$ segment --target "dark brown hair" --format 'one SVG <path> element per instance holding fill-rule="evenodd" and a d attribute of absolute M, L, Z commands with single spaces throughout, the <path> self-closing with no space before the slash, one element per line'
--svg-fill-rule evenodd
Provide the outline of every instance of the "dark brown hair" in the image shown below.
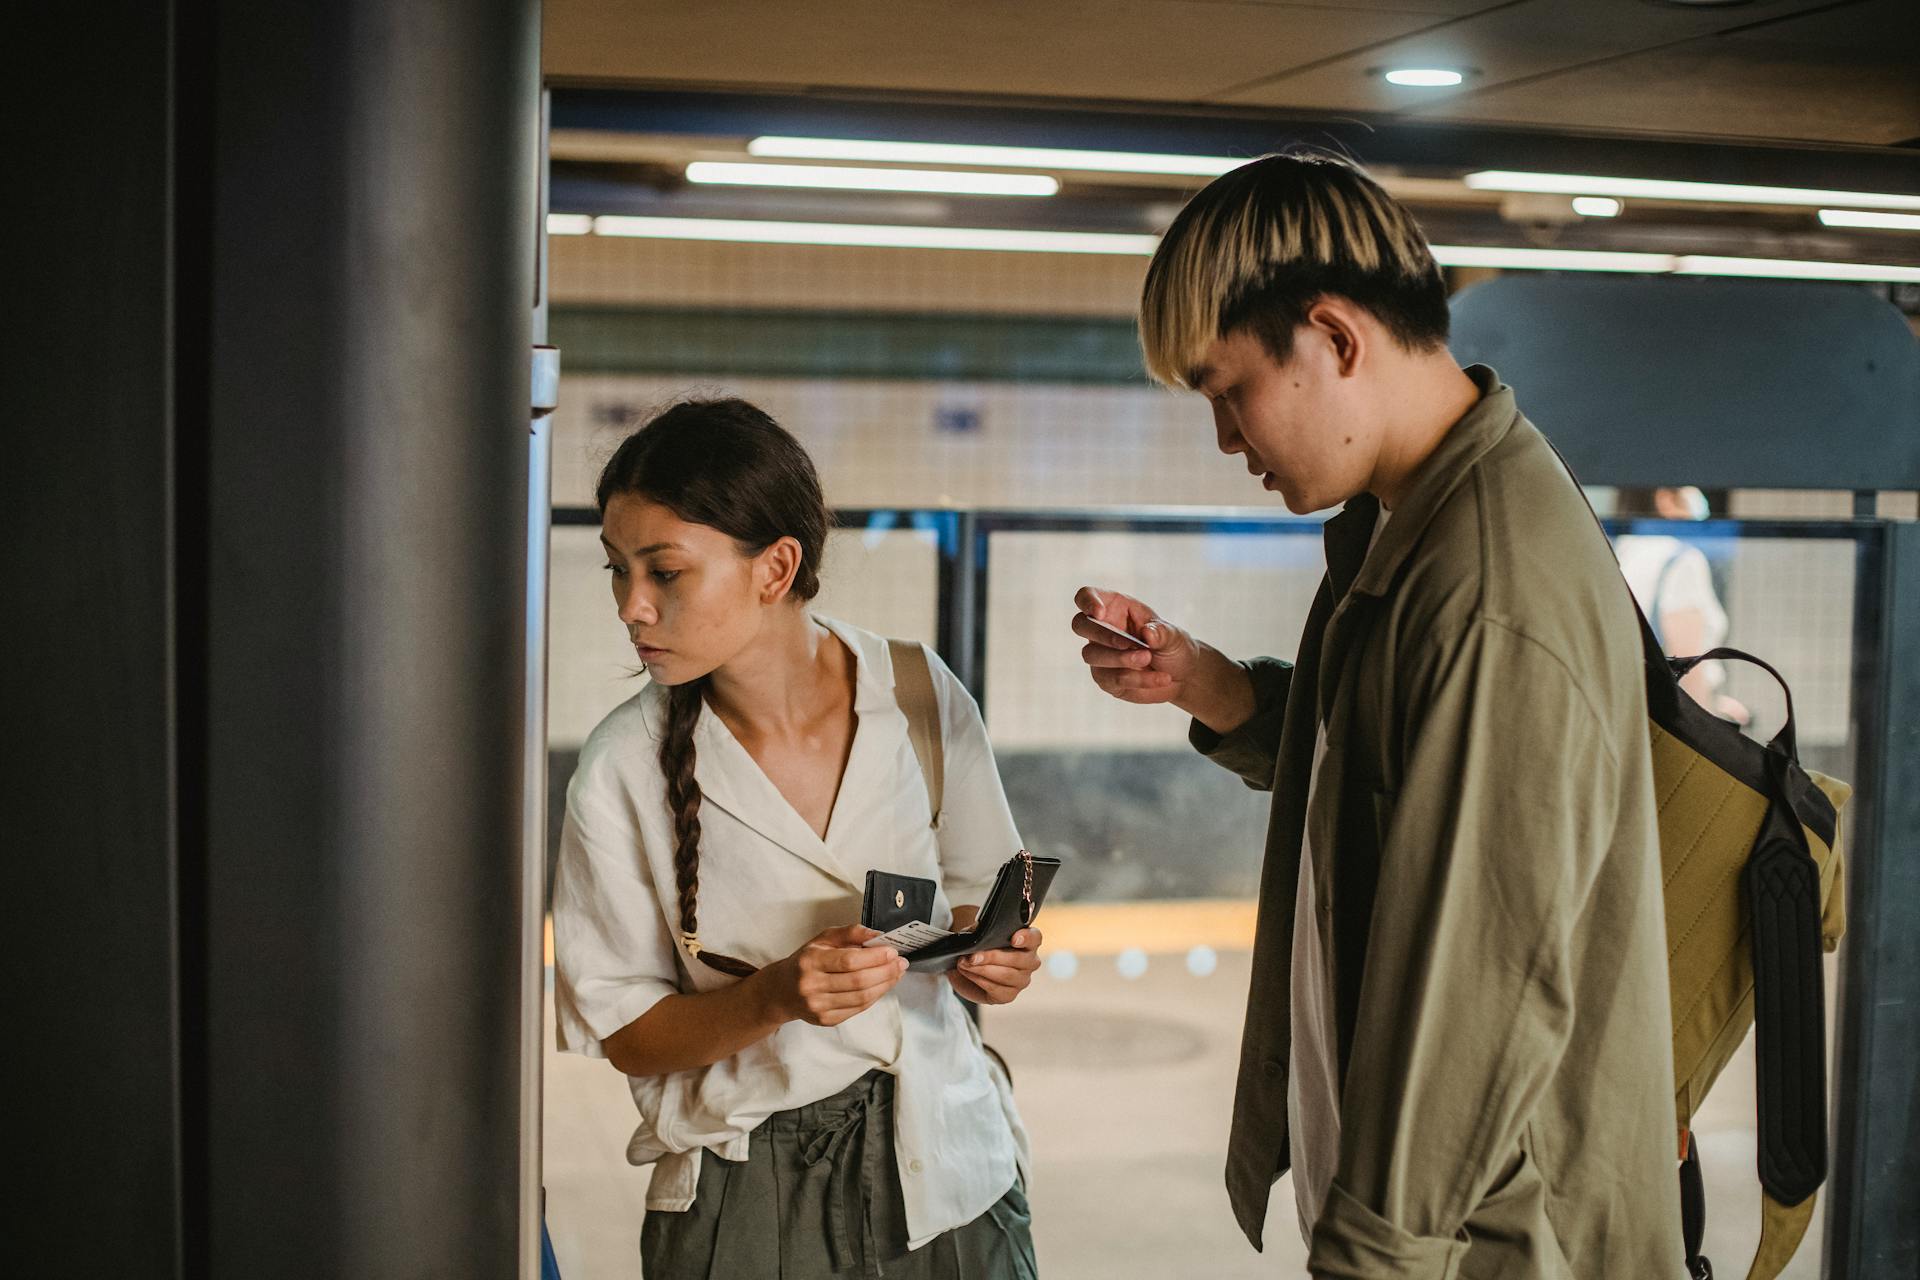
<path fill-rule="evenodd" d="M 685 400 L 660 413 L 621 444 L 600 474 L 595 502 L 602 516 L 612 498 L 626 493 L 658 502 L 685 522 L 712 527 L 735 540 L 744 555 L 757 555 L 785 536 L 796 539 L 803 555 L 789 594 L 802 602 L 818 595 L 820 570 L 831 519 L 813 463 L 799 442 L 760 409 L 740 399 Z M 688 949 L 710 968 L 741 977 L 756 971 L 747 962 L 705 950 L 697 938 L 697 921 L 701 791 L 695 776 L 694 730 L 702 713 L 707 680 L 703 678 L 669 689 L 660 758 L 673 820 L 679 925 Z"/>

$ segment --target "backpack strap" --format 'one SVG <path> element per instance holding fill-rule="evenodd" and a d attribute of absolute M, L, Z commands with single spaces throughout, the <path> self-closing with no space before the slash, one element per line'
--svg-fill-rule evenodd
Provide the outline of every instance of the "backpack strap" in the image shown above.
<path fill-rule="evenodd" d="M 1768 745 L 1770 749 L 1781 751 L 1798 763 L 1794 706 L 1791 691 L 1784 678 L 1773 666 L 1752 654 L 1736 649 L 1722 646 L 1699 655 L 1668 660 L 1677 679 L 1683 678 L 1701 664 L 1711 661 L 1739 661 L 1748 663 L 1765 671 L 1779 686 L 1785 698 L 1786 721 Z"/>
<path fill-rule="evenodd" d="M 896 702 L 907 719 L 909 738 L 927 786 L 931 811 L 930 826 L 938 827 L 943 804 L 944 772 L 943 744 L 938 704 L 931 671 L 924 648 L 918 642 L 890 639 L 888 644 L 893 666 Z"/>
<path fill-rule="evenodd" d="M 1770 1195 L 1762 1194 L 1761 1238 L 1747 1280 L 1776 1280 L 1791 1260 L 1800 1245 L 1810 1222 L 1816 1198 L 1813 1194 L 1797 1205 L 1789 1207 L 1781 1204 Z"/>
<path fill-rule="evenodd" d="M 1696 1143 L 1690 1130 L 1682 1130 L 1683 1152 L 1679 1173 L 1684 1250 L 1690 1280 L 1714 1280 L 1711 1264 L 1702 1254 L 1705 1225 L 1704 1181 Z"/>

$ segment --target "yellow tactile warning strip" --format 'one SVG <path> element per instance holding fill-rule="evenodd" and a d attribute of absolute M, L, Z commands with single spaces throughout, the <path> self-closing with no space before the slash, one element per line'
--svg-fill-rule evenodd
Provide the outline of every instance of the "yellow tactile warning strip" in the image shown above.
<path fill-rule="evenodd" d="M 1201 945 L 1220 951 L 1251 950 L 1257 907 L 1253 899 L 1194 899 L 1100 904 L 1055 904 L 1045 907 L 1037 924 L 1043 935 L 1043 952 L 1070 951 L 1081 957 L 1115 955 L 1134 948 L 1149 954 L 1183 954 Z M 545 924 L 544 956 L 548 967 L 554 962 L 551 918 Z"/>
<path fill-rule="evenodd" d="M 1042 910 L 1037 925 L 1043 935 L 1043 951 L 1070 951 L 1083 956 L 1115 955 L 1133 948 L 1151 954 L 1180 954 L 1202 945 L 1221 952 L 1252 949 L 1257 905 L 1254 900 L 1193 899 L 1187 900 L 1051 905 Z"/>

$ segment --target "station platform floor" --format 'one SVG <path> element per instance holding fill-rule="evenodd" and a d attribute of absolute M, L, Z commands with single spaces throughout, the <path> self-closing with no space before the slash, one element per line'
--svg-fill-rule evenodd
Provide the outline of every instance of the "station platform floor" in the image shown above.
<path fill-rule="evenodd" d="M 1135 956 L 1074 952 L 1071 965 L 1049 944 L 1054 961 L 1015 1005 L 984 1011 L 986 1039 L 1007 1057 L 1036 1153 L 1032 1198 L 1041 1275 L 1047 1280 L 1250 1279 L 1304 1275 L 1305 1250 L 1298 1237 L 1289 1178 L 1273 1189 L 1265 1253 L 1255 1253 L 1233 1222 L 1221 1179 L 1249 965 L 1246 950 Z M 640 1275 L 638 1241 L 648 1170 L 631 1168 L 622 1158 L 634 1114 L 624 1082 L 605 1062 L 554 1053 L 549 997 L 546 1068 L 545 1171 L 550 1226 L 564 1280 L 627 1280 Z M 1708 1253 L 1720 1274 L 1744 1275 L 1758 1235 L 1751 1040 L 1726 1070 L 1698 1121 L 1709 1207 Z M 1785 1280 L 1815 1280 L 1820 1274 L 1821 1218 L 1817 1216 Z"/>

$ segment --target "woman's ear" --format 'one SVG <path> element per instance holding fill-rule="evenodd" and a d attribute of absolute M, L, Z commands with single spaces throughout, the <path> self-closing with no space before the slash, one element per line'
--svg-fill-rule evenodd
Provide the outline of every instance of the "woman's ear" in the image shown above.
<path fill-rule="evenodd" d="M 761 601 L 765 605 L 773 605 L 785 599 L 790 592 L 804 558 L 801 545 L 794 537 L 782 537 L 757 556 L 756 571 Z"/>

